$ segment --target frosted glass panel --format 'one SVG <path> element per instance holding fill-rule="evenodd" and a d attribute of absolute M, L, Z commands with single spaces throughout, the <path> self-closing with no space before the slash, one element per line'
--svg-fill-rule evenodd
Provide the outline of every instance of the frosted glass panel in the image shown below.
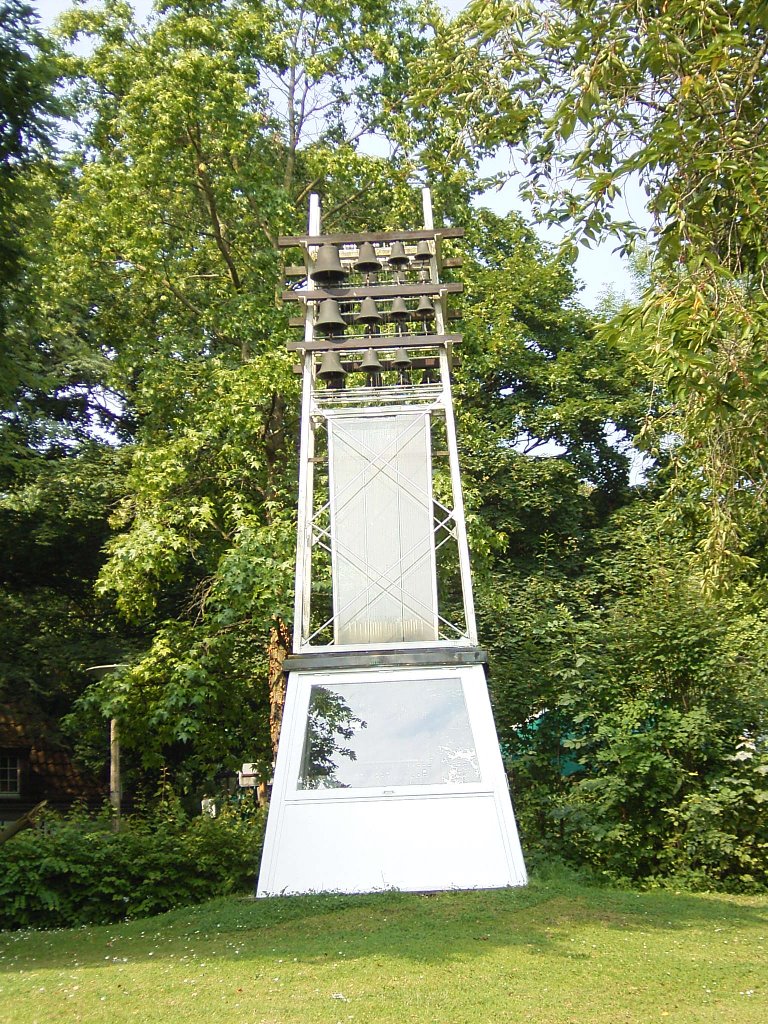
<path fill-rule="evenodd" d="M 481 781 L 478 760 L 460 680 L 428 679 L 417 681 L 312 685 L 302 758 L 297 788 L 314 790 L 475 783 Z"/>
<path fill-rule="evenodd" d="M 433 640 L 438 639 L 429 422 L 427 415 L 408 413 L 370 417 L 331 419 L 329 423 L 331 528 L 336 643 L 355 643 Z"/>

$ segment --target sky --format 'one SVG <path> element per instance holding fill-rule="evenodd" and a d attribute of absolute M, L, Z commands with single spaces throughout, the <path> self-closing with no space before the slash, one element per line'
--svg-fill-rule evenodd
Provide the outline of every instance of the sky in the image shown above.
<path fill-rule="evenodd" d="M 603 293 L 609 288 L 619 295 L 633 296 L 633 289 L 627 262 L 616 253 L 617 241 L 609 240 L 590 250 L 580 246 L 576 266 L 576 273 L 583 286 L 578 298 L 587 307 L 594 308 Z M 488 207 L 502 216 L 513 209 L 528 217 L 531 211 L 518 196 L 518 180 L 512 179 L 499 191 L 491 191 L 478 198 L 477 205 Z M 58 15 L 70 6 L 70 0 L 29 0 L 39 13 L 44 26 L 50 26 Z M 642 222 L 647 220 L 643 199 L 639 192 L 629 190 L 626 200 L 629 216 Z M 482 164 L 481 173 L 489 175 L 498 171 L 509 171 L 510 157 L 502 154 Z M 144 18 L 152 9 L 152 0 L 131 0 L 138 15 Z M 537 233 L 548 242 L 556 243 L 561 238 L 558 234 L 541 226 L 536 226 Z M 454 14 L 465 5 L 465 0 L 442 0 L 442 5 Z M 627 211 L 621 209 L 622 218 L 626 219 Z"/>

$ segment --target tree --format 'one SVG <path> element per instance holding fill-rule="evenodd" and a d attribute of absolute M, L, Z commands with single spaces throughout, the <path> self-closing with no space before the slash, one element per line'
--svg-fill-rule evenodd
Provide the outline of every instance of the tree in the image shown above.
<path fill-rule="evenodd" d="M 284 343 L 289 336 L 287 316 L 275 296 L 281 276 L 276 235 L 303 229 L 308 191 L 323 191 L 326 229 L 364 226 L 375 208 L 376 219 L 413 214 L 414 196 L 406 184 L 409 168 L 362 156 L 355 151 L 355 136 L 376 126 L 379 92 L 387 91 L 393 48 L 419 48 L 419 22 L 408 3 L 366 3 L 358 12 L 338 3 L 165 3 L 145 30 L 135 25 L 126 4 L 110 0 L 98 10 L 72 10 L 60 23 L 67 40 L 89 37 L 90 55 L 62 60 L 77 116 L 69 191 L 54 205 L 51 246 L 56 268 L 48 309 L 59 336 L 82 340 L 108 364 L 107 379 L 130 466 L 97 584 L 100 599 L 114 603 L 133 633 L 148 639 L 126 668 L 89 688 L 79 705 L 82 723 L 106 715 L 120 717 L 122 742 L 140 753 L 147 768 L 169 765 L 179 786 L 190 791 L 245 760 L 271 762 L 265 649 L 283 638 L 292 600 L 298 387 Z"/>
<path fill-rule="evenodd" d="M 302 230 L 308 190 L 320 189 L 328 231 L 419 223 L 418 195 L 411 186 L 418 137 L 427 137 L 430 123 L 402 136 L 392 106 L 411 74 L 392 54 L 418 55 L 428 45 L 420 21 L 406 4 L 369 4 L 363 25 L 339 4 L 256 7 L 249 3 L 166 4 L 145 30 L 134 25 L 127 5 L 110 1 L 97 10 L 76 9 L 61 21 L 66 40 L 89 37 L 89 55 L 60 57 L 75 118 L 72 149 L 62 163 L 61 184 L 51 197 L 45 238 L 34 236 L 42 271 L 35 282 L 35 329 L 46 345 L 82 354 L 69 390 L 83 400 L 79 418 L 65 409 L 66 443 L 27 442 L 53 468 L 36 470 L 9 496 L 9 509 L 25 506 L 33 522 L 53 476 L 76 484 L 80 465 L 103 466 L 111 482 L 108 503 L 94 502 L 88 542 L 107 551 L 84 564 L 83 591 L 98 577 L 98 608 L 115 608 L 124 621 L 92 636 L 106 647 L 92 662 L 126 662 L 123 668 L 88 687 L 70 721 L 81 736 L 98 735 L 105 717 L 120 718 L 122 742 L 152 772 L 164 764 L 190 793 L 243 761 L 271 762 L 270 715 L 265 648 L 278 664 L 292 599 L 298 388 L 284 344 L 289 335 L 286 313 L 274 299 L 280 276 L 276 234 Z M 608 422 L 628 430 L 631 403 L 616 366 L 606 373 L 596 364 L 604 357 L 581 313 L 568 307 L 574 284 L 566 261 L 549 256 L 517 219 L 470 212 L 467 197 L 481 186 L 471 174 L 436 159 L 431 164 L 435 199 L 444 216 L 468 226 L 466 359 L 457 384 L 464 397 L 462 439 L 476 469 L 469 476 L 474 548 L 488 553 L 492 581 L 521 568 L 552 530 L 570 543 L 623 497 L 627 466 L 606 432 Z M 355 135 L 379 125 L 394 138 L 395 156 L 389 161 L 364 156 L 355 149 Z M 99 396 L 111 423 L 111 444 L 94 445 L 93 399 Z M 517 450 L 524 434 L 531 449 L 549 442 L 562 447 L 552 458 L 533 459 Z M 69 525 L 65 508 L 58 508 L 51 534 L 62 544 Z M 502 618 L 489 585 L 485 597 L 493 632 Z M 84 688 L 82 673 L 68 686 L 70 699 Z M 583 370 L 595 381 L 587 394 L 579 380 Z"/>
<path fill-rule="evenodd" d="M 764 666 L 767 614 L 744 584 L 735 595 L 715 599 L 702 591 L 684 534 L 670 534 L 653 502 L 641 501 L 614 514 L 593 540 L 591 556 L 579 578 L 566 577 L 544 562 L 509 594 L 517 628 L 508 640 L 506 672 L 497 696 L 497 719 L 513 775 L 522 830 L 529 849 L 556 853 L 577 864 L 586 863 L 612 879 L 648 880 L 674 876 L 687 885 L 748 889 L 765 886 L 765 851 L 768 840 L 768 754 L 764 740 L 768 707 Z"/>
<path fill-rule="evenodd" d="M 766 429 L 765 373 L 761 342 L 766 329 L 765 255 L 768 250 L 763 216 L 768 182 L 765 117 L 768 50 L 768 24 L 762 5 L 700 0 L 668 0 L 664 4 L 602 1 L 589 6 L 563 0 L 545 3 L 472 3 L 456 22 L 437 36 L 436 57 L 426 65 L 453 99 L 451 114 L 459 129 L 459 152 L 491 151 L 504 144 L 519 145 L 527 172 L 527 192 L 551 221 L 573 222 L 575 235 L 587 243 L 615 230 L 630 248 L 641 228 L 616 216 L 622 191 L 630 181 L 643 186 L 654 221 L 651 284 L 638 307 L 627 312 L 614 327 L 647 365 L 666 398 L 663 418 L 649 425 L 643 441 L 658 455 L 662 439 L 674 439 L 671 449 L 676 494 L 707 521 L 701 547 L 713 579 L 723 579 L 729 564 L 749 564 L 755 517 L 764 516 L 766 490 L 762 438 Z M 420 94 L 423 100 L 433 86 L 428 79 Z"/>
<path fill-rule="evenodd" d="M 686 830 L 711 851 L 689 867 L 723 854 L 732 835 L 740 858 L 751 818 L 724 795 L 741 733 L 757 738 L 763 713 L 743 671 L 729 691 L 731 713 L 718 715 L 712 688 L 717 675 L 756 656 L 763 630 L 758 608 L 729 633 L 727 615 L 692 592 L 684 539 L 666 540 L 653 570 L 641 500 L 629 485 L 626 443 L 656 400 L 630 351 L 577 306 L 571 255 L 551 252 L 516 215 L 502 218 L 468 204 L 480 187 L 470 148 L 458 167 L 441 150 L 465 112 L 437 105 L 409 117 L 402 99 L 425 66 L 428 32 L 407 4 L 367 4 L 364 26 L 342 5 L 166 4 L 146 29 L 135 26 L 126 5 L 112 0 L 95 11 L 76 9 L 62 23 L 68 39 L 89 35 L 89 55 L 61 57 L 75 120 L 73 144 L 45 186 L 47 211 L 28 236 L 38 272 L 27 276 L 31 311 L 17 321 L 47 352 L 70 353 L 69 372 L 25 393 L 24 470 L 9 478 L 0 513 L 10 607 L 4 638 L 22 654 L 4 668 L 7 685 L 34 685 L 60 711 L 75 707 L 70 726 L 95 746 L 106 716 L 120 718 L 122 742 L 143 773 L 169 769 L 176 787 L 193 797 L 245 760 L 269 766 L 278 714 L 265 680 L 275 680 L 292 602 L 298 386 L 284 343 L 290 335 L 287 314 L 274 294 L 282 276 L 275 237 L 303 230 L 307 192 L 321 191 L 327 231 L 419 224 L 413 167 L 424 158 L 439 216 L 464 227 L 464 341 L 454 379 L 482 640 L 491 650 L 495 711 L 518 786 L 528 841 L 579 858 L 594 857 L 600 826 L 610 833 L 602 866 L 613 874 L 654 874 L 683 863 L 674 846 Z M 389 162 L 359 153 L 354 136 L 364 128 L 386 132 L 395 154 Z M 626 843 L 652 818 L 657 839 L 646 863 L 629 863 Z M 626 798 L 634 765 L 647 754 L 660 772 L 652 787 Z M 351 727 L 339 706 L 319 726 L 321 747 Z M 663 643 L 656 590 L 672 578 L 666 610 L 676 628 Z M 717 839 L 711 826 L 718 805 L 735 814 L 733 830 Z M 121 663 L 122 668 L 91 684 L 81 668 L 95 662 Z M 677 653 L 679 688 L 670 695 L 663 665 Z M 748 799 L 756 806 L 762 753 L 756 749 Z M 715 782 L 692 783 L 684 773 L 699 769 Z M 626 764 L 610 760 L 617 742 L 629 752 Z M 640 651 L 629 642 L 639 622 L 645 639 Z M 565 760 L 578 767 L 572 783 L 561 776 Z M 109 440 L 93 417 L 100 400 Z M 707 757 L 697 760 L 690 748 L 700 741 Z M 412 58 L 399 65 L 393 47 Z M 24 644 L 37 631 L 46 643 Z"/>
<path fill-rule="evenodd" d="M 0 651 L 0 693 L 3 699 L 31 696 L 51 715 L 63 716 L 88 684 L 83 666 L 120 660 L 131 641 L 130 633 L 123 631 L 108 603 L 97 599 L 92 586 L 103 561 L 101 549 L 109 536 L 108 518 L 124 487 L 126 451 L 91 444 L 67 457 L 43 460 L 22 484 L 18 483 L 0 499 Z"/>
<path fill-rule="evenodd" d="M 514 594 L 545 562 L 559 578 L 579 578 L 594 547 L 594 537 L 612 511 L 634 501 L 635 493 L 629 485 L 628 438 L 637 430 L 648 402 L 646 381 L 635 371 L 625 352 L 596 331 L 591 317 L 577 304 L 573 269 L 568 258 L 546 247 L 516 214 L 501 218 L 483 209 L 465 213 L 467 234 L 461 275 L 466 284 L 461 364 L 454 375 L 459 435 L 481 641 L 490 650 L 494 667 L 491 684 L 494 692 L 509 668 L 517 628 Z"/>
<path fill-rule="evenodd" d="M 0 480 L 19 469 L 30 433 L 40 435 L 39 397 L 62 371 L 57 352 L 44 344 L 35 331 L 33 314 L 28 308 L 29 285 L 39 270 L 34 235 L 46 225 L 51 184 L 51 154 L 55 132 L 54 117 L 60 110 L 53 91 L 57 71 L 50 42 L 40 33 L 33 8 L 19 0 L 5 0 L 0 6 L 0 201 L 0 383 Z M 47 415 L 55 417 L 58 411 L 48 407 Z"/>
<path fill-rule="evenodd" d="M 21 248 L 19 238 L 24 221 L 21 196 L 24 174 L 30 165 L 47 151 L 51 137 L 51 115 L 55 108 L 52 87 L 55 77 L 55 69 L 49 55 L 47 43 L 37 28 L 37 18 L 32 8 L 21 0 L 4 0 L 0 6 L 0 70 L 2 74 L 0 90 L 0 200 L 4 213 L 0 245 L 0 285 L 4 291 L 17 274 Z"/>

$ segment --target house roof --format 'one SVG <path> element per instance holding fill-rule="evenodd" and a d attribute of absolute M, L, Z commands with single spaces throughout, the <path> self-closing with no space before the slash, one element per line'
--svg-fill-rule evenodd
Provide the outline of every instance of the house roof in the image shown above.
<path fill-rule="evenodd" d="M 8 705 L 0 705 L 0 747 L 7 749 L 30 749 L 31 741 L 28 737 L 28 728 L 24 714 Z"/>
<path fill-rule="evenodd" d="M 24 753 L 27 759 L 29 773 L 35 790 L 52 804 L 63 803 L 67 804 L 79 799 L 91 803 L 103 799 L 106 795 L 106 786 L 77 764 L 72 752 L 62 740 L 54 721 L 44 715 L 32 701 L 19 701 L 0 705 L 0 748 L 7 750 L 17 750 Z"/>

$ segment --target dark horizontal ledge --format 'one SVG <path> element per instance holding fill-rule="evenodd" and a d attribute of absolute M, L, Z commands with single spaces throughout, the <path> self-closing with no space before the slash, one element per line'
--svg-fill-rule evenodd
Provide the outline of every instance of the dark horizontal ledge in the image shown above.
<path fill-rule="evenodd" d="M 307 276 L 308 272 L 306 267 L 298 265 L 287 265 L 284 270 L 285 276 L 291 278 L 302 278 Z M 441 266 L 445 269 L 461 268 L 464 260 L 460 257 L 451 257 L 441 260 Z M 393 268 L 385 267 L 382 269 L 386 272 L 392 272 Z"/>
<path fill-rule="evenodd" d="M 462 238 L 465 233 L 463 228 L 434 228 L 436 229 L 403 230 L 380 232 L 368 232 L 353 234 L 344 233 L 313 236 L 308 235 L 294 236 L 278 236 L 278 248 L 330 244 L 342 245 L 347 244 L 358 244 L 364 242 L 421 241 L 422 240 Z"/>
<path fill-rule="evenodd" d="M 305 317 L 291 317 L 289 320 L 289 326 L 295 328 L 303 328 L 305 324 Z M 462 315 L 460 311 L 451 309 L 447 313 L 447 319 L 453 321 L 457 321 L 462 319 Z M 397 323 L 394 319 L 384 311 L 383 311 L 384 323 Z"/>
<path fill-rule="evenodd" d="M 487 666 L 487 654 L 482 648 L 418 648 L 380 651 L 342 652 L 327 649 L 321 652 L 288 655 L 283 664 L 283 670 L 288 673 L 378 668 L 447 667 L 480 665 Z"/>
<path fill-rule="evenodd" d="M 287 301 L 322 301 L 330 297 L 341 301 L 363 299 L 367 297 L 393 299 L 397 297 L 410 297 L 462 293 L 463 283 L 438 283 L 426 282 L 417 284 L 376 285 L 353 287 L 335 287 L 317 288 L 313 290 L 287 290 L 282 293 L 282 300 Z"/>
<path fill-rule="evenodd" d="M 439 358 L 435 357 L 414 357 L 412 360 L 408 370 L 431 369 L 439 369 Z M 342 360 L 342 367 L 349 373 L 360 373 L 365 372 L 360 367 L 360 359 L 356 360 Z M 382 363 L 382 367 L 383 371 L 388 371 L 397 370 L 400 368 L 395 366 L 392 360 L 385 359 Z M 295 374 L 300 374 L 304 371 L 301 363 L 295 363 L 292 368 Z M 454 357 L 452 361 L 452 367 L 455 368 L 461 366 L 461 362 L 458 358 Z"/>
<path fill-rule="evenodd" d="M 368 348 L 381 349 L 410 348 L 430 348 L 450 344 L 461 344 L 462 334 L 424 335 L 394 335 L 371 335 L 331 338 L 316 338 L 309 342 L 304 341 L 288 342 L 287 349 L 293 351 L 360 351 Z"/>

